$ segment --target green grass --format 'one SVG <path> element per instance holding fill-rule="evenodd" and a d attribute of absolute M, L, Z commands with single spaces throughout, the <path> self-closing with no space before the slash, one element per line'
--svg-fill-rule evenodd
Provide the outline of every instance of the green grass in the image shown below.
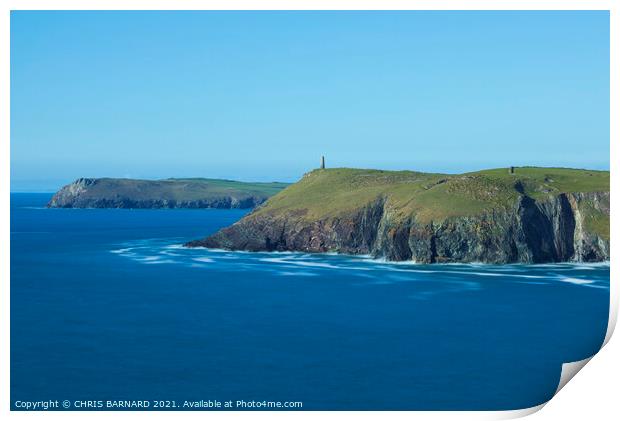
<path fill-rule="evenodd" d="M 595 233 L 604 240 L 609 241 L 610 239 L 610 217 L 598 211 L 597 211 L 592 214 L 585 215 L 585 227 L 586 231 Z"/>
<path fill-rule="evenodd" d="M 243 182 L 231 180 L 221 179 L 197 178 L 171 178 L 163 181 L 199 183 L 204 183 L 215 190 L 219 189 L 223 190 L 230 189 L 234 189 L 240 191 L 244 191 L 269 195 L 274 195 L 290 185 L 290 183 L 274 182 Z"/>
<path fill-rule="evenodd" d="M 344 215 L 356 211 L 381 197 L 387 198 L 387 205 L 396 217 L 406 217 L 414 215 L 419 222 L 439 221 L 449 217 L 475 215 L 487 210 L 513 206 L 521 188 L 526 195 L 536 198 L 567 192 L 609 191 L 609 172 L 558 168 L 519 167 L 510 175 L 507 168 L 494 169 L 456 175 L 405 171 L 389 171 L 341 168 L 315 170 L 307 174 L 297 183 L 291 185 L 268 200 L 266 204 L 254 212 L 255 216 L 266 212 L 293 211 L 303 215 L 309 221 Z"/>
<path fill-rule="evenodd" d="M 129 197 L 135 200 L 142 200 L 161 199 L 181 201 L 203 200 L 216 197 L 229 196 L 240 198 L 249 196 L 270 197 L 284 189 L 289 184 L 283 183 L 250 183 L 228 180 L 197 178 L 154 180 L 123 179 L 109 178 L 101 178 L 93 185 L 89 186 L 87 191 L 83 193 L 83 197 Z"/>
<path fill-rule="evenodd" d="M 590 203 L 585 201 L 580 204 L 580 211 L 583 216 L 584 226 L 585 230 L 596 234 L 604 240 L 609 241 L 610 239 L 610 216 L 597 209 Z"/>
<path fill-rule="evenodd" d="M 471 175 L 483 175 L 508 184 L 510 181 L 521 180 L 525 188 L 525 193 L 534 198 L 538 198 L 550 193 L 553 194 L 577 192 L 609 191 L 610 181 L 610 175 L 609 171 L 602 171 L 578 169 L 562 168 L 517 167 L 514 174 L 509 174 L 508 170 L 503 168 L 487 170 L 471 173 Z"/>

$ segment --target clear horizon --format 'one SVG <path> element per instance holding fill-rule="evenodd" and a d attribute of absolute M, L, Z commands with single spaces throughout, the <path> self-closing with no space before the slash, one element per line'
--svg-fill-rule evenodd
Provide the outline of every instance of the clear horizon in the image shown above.
<path fill-rule="evenodd" d="M 353 167 L 455 173 L 510 166 L 545 166 L 609 170 L 609 15 L 607 11 L 484 12 L 56 12 L 12 11 L 11 16 L 11 192 L 51 192 L 80 177 L 170 178 L 195 177 L 291 182 L 318 165 L 321 154 L 326 156 L 327 167 Z"/>

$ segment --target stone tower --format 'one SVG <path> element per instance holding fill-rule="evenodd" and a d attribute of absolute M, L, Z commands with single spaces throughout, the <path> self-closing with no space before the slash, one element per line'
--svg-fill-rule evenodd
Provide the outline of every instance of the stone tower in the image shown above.
<path fill-rule="evenodd" d="M 325 169 L 325 160 L 324 156 L 321 156 L 321 160 L 320 169 Z"/>

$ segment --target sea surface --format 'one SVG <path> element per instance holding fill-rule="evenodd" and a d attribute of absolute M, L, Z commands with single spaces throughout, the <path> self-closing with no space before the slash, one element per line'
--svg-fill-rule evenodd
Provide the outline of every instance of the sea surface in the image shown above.
<path fill-rule="evenodd" d="M 527 408 L 550 400 L 558 385 L 562 363 L 584 359 L 597 352 L 605 337 L 609 308 L 609 264 L 482 265 L 478 264 L 428 265 L 383 262 L 364 257 L 294 253 L 255 253 L 183 248 L 183 242 L 207 235 L 242 218 L 244 210 L 166 210 L 44 209 L 50 194 L 11 194 L 11 401 L 60 400 L 169 400 L 180 406 L 186 401 L 235 401 L 303 402 L 303 410 L 377 409 L 488 410 Z"/>

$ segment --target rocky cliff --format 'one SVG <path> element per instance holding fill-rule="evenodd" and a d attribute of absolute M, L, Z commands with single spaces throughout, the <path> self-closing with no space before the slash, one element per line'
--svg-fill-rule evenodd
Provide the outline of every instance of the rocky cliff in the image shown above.
<path fill-rule="evenodd" d="M 208 179 L 187 179 L 143 180 L 102 178 L 81 178 L 57 191 L 48 204 L 48 207 L 67 208 L 252 208 L 266 201 L 269 197 L 283 189 L 287 185 L 282 183 L 246 183 L 226 180 Z"/>
<path fill-rule="evenodd" d="M 423 263 L 447 262 L 528 263 L 578 261 L 603 261 L 609 259 L 609 173 L 577 170 L 522 168 L 513 175 L 498 170 L 454 176 L 418 173 L 399 173 L 341 170 L 345 173 L 327 174 L 330 170 L 321 170 L 308 174 L 300 182 L 279 194 L 235 224 L 203 240 L 193 241 L 187 245 L 238 250 L 269 251 L 336 252 L 352 254 L 365 254 L 394 261 L 410 260 Z M 324 201 L 313 205 L 312 200 Z"/>

